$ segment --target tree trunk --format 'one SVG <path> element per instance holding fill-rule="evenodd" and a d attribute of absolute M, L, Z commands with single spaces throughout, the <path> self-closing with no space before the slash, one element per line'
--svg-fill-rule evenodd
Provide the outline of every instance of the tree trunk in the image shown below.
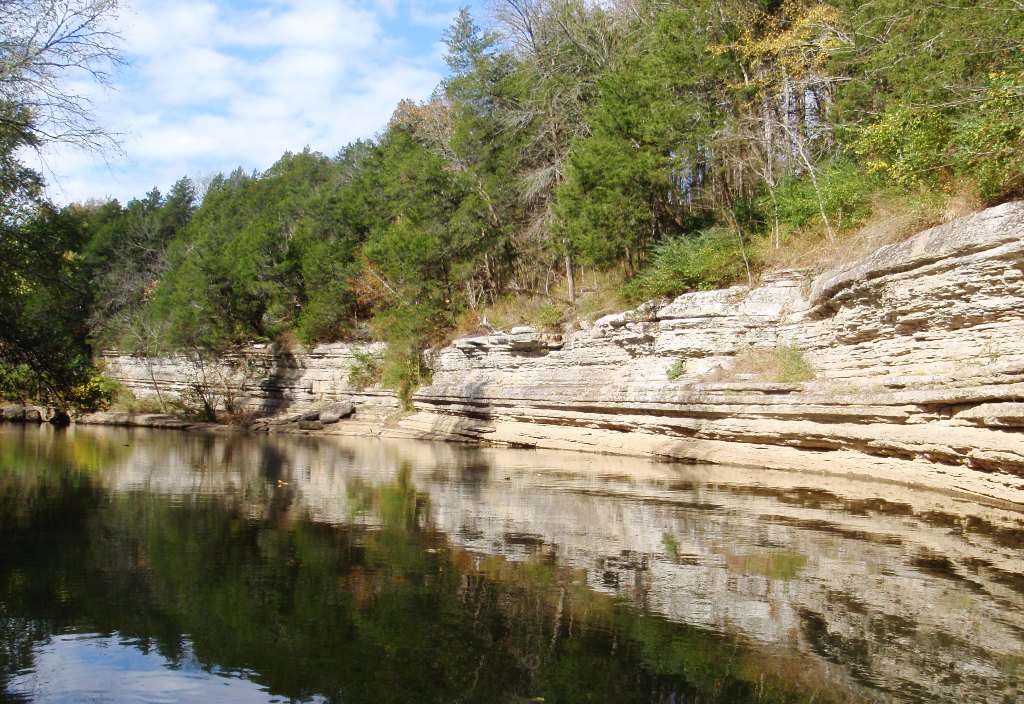
<path fill-rule="evenodd" d="M 576 305 L 575 275 L 573 261 L 570 254 L 565 254 L 565 264 L 568 293 L 568 301 L 570 305 Z"/>

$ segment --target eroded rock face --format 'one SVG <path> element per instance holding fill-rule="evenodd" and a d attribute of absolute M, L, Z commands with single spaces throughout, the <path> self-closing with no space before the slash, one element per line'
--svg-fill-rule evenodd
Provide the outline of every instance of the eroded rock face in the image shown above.
<path fill-rule="evenodd" d="M 198 382 L 213 386 L 218 404 L 229 398 L 234 407 L 247 409 L 260 414 L 284 413 L 301 415 L 311 411 L 317 416 L 326 405 L 342 400 L 378 406 L 397 407 L 398 403 L 392 394 L 378 389 L 359 390 L 352 388 L 348 378 L 359 353 L 379 354 L 385 347 L 381 344 L 358 345 L 328 344 L 309 349 L 300 348 L 288 349 L 273 345 L 255 345 L 245 350 L 228 354 L 216 361 L 202 361 L 185 355 L 169 358 L 150 358 L 107 352 L 101 358 L 107 372 L 130 388 L 137 398 L 165 401 L 188 395 Z"/>
<path fill-rule="evenodd" d="M 326 425 L 336 423 L 342 419 L 351 416 L 355 410 L 353 402 L 349 399 L 344 399 L 330 405 L 319 413 L 319 421 Z"/>
<path fill-rule="evenodd" d="M 605 316 L 584 329 L 553 336 L 526 328 L 458 340 L 432 355 L 433 382 L 415 395 L 416 413 L 389 424 L 385 434 L 523 446 L 656 456 L 676 460 L 862 474 L 899 482 L 920 483 L 1024 503 L 1024 355 L 1024 203 L 996 207 L 883 248 L 858 263 L 811 280 L 800 272 L 778 272 L 752 291 L 742 287 L 683 295 L 664 305 L 648 303 L 634 311 Z M 264 410 L 317 407 L 349 396 L 347 373 L 355 359 L 350 347 L 326 345 L 285 358 L 266 349 L 247 354 L 266 371 L 248 403 Z M 187 388 L 175 363 L 108 356 L 109 370 L 143 396 L 155 376 L 176 392 Z M 813 369 L 813 381 L 773 382 L 751 351 L 791 350 Z M 352 397 L 358 407 L 397 402 L 382 391 Z M 367 432 L 366 425 L 331 424 L 340 432 Z"/>
<path fill-rule="evenodd" d="M 59 426 L 68 424 L 70 416 L 64 411 L 53 407 L 33 406 L 28 406 L 9 404 L 0 406 L 0 422 L 10 422 L 35 424 L 48 423 Z"/>
<path fill-rule="evenodd" d="M 1024 203 L 1003 205 L 925 232 L 905 242 L 883 248 L 855 265 L 809 280 L 799 272 L 779 272 L 751 291 L 744 287 L 682 295 L 667 305 L 603 317 L 589 328 L 552 340 L 529 334 L 484 336 L 459 341 L 435 355 L 433 383 L 415 396 L 419 414 L 405 421 L 405 430 L 419 436 L 477 438 L 494 443 L 653 455 L 676 459 L 849 472 L 928 484 L 1024 502 L 1024 415 L 1020 403 L 1024 394 Z M 754 370 L 729 378 L 727 370 L 751 349 L 796 349 L 815 372 L 813 381 L 772 384 Z"/>

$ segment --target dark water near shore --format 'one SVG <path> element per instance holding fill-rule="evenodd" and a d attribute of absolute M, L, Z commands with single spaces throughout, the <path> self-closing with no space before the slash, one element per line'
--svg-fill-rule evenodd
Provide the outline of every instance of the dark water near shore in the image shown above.
<path fill-rule="evenodd" d="M 186 435 L 170 431 L 0 428 L 0 702 L 699 702 L 1024 701 L 1024 514 L 930 492 L 809 474 L 651 464 L 642 460 L 362 440 Z"/>

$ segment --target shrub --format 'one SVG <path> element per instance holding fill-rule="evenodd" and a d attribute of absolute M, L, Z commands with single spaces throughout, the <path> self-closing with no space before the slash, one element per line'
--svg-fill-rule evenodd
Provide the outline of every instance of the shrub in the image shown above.
<path fill-rule="evenodd" d="M 350 386 L 357 391 L 361 391 L 374 385 L 380 383 L 382 375 L 381 361 L 380 357 L 367 350 L 353 349 L 353 361 L 349 368 L 347 380 Z"/>
<path fill-rule="evenodd" d="M 666 372 L 667 378 L 671 381 L 675 381 L 685 374 L 686 368 L 685 358 L 679 357 L 673 363 Z"/>
<path fill-rule="evenodd" d="M 940 110 L 928 108 L 915 108 L 898 105 L 886 110 L 876 122 L 857 129 L 852 144 L 853 151 L 864 159 L 872 172 L 883 174 L 890 182 L 902 187 L 911 187 L 933 181 L 948 163 L 948 149 L 950 138 L 950 127 L 946 115 Z"/>
<path fill-rule="evenodd" d="M 69 384 L 56 398 L 43 383 L 40 375 L 24 364 L 11 365 L 6 363 L 0 363 L 0 400 L 54 404 L 76 411 L 87 412 L 108 409 L 118 390 L 118 383 L 102 375 L 84 362 L 79 362 L 73 371 L 78 383 Z"/>
<path fill-rule="evenodd" d="M 421 365 L 420 352 L 414 348 L 390 344 L 382 359 L 381 366 L 381 383 L 386 387 L 394 391 L 398 395 L 404 410 L 411 410 L 413 394 L 421 383 L 425 380 L 426 374 Z"/>
<path fill-rule="evenodd" d="M 564 314 L 563 308 L 557 304 L 549 303 L 538 308 L 533 317 L 534 326 L 538 329 L 550 332 L 557 332 L 560 328 L 563 322 Z"/>
<path fill-rule="evenodd" d="M 8 364 L 0 359 L 0 399 L 7 401 L 22 401 L 33 400 L 40 395 L 39 381 L 27 365 L 19 364 Z"/>
<path fill-rule="evenodd" d="M 1024 82 L 1024 63 L 1018 69 L 1011 71 L 993 72 L 989 77 L 989 84 L 984 93 L 984 99 L 978 110 L 973 112 L 970 119 L 960 125 L 955 136 L 958 172 L 974 179 L 980 196 L 990 201 L 1024 194 L 1024 93 L 1020 90 Z"/>
<path fill-rule="evenodd" d="M 816 374 L 812 366 L 803 351 L 794 345 L 782 345 L 774 349 L 772 357 L 777 366 L 774 375 L 774 381 L 789 382 L 808 381 L 814 379 Z"/>
<path fill-rule="evenodd" d="M 654 248 L 650 265 L 624 286 L 624 293 L 631 304 L 658 297 L 676 295 L 687 291 L 714 289 L 733 283 L 744 276 L 743 256 L 737 238 L 724 227 L 713 227 L 696 235 L 673 238 L 663 241 Z"/>
<path fill-rule="evenodd" d="M 761 381 L 780 382 L 788 383 L 814 380 L 816 374 L 804 352 L 794 344 L 784 344 L 774 347 L 757 347 L 747 346 L 738 351 L 730 367 L 716 375 L 719 380 L 727 381 L 748 377 Z"/>
<path fill-rule="evenodd" d="M 779 223 L 784 232 L 815 225 L 821 225 L 821 212 L 822 206 L 835 228 L 852 227 L 863 221 L 871 212 L 871 196 L 882 187 L 878 176 L 867 171 L 858 164 L 848 159 L 839 159 L 820 169 L 817 176 L 819 193 L 810 177 L 788 179 L 779 186 L 777 195 Z M 763 196 L 756 201 L 759 207 L 770 212 L 772 205 L 769 198 Z"/>

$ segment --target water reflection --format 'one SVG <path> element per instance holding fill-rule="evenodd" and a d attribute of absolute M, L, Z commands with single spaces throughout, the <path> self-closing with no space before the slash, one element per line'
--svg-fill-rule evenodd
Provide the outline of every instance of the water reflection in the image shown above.
<path fill-rule="evenodd" d="M 182 661 L 171 661 L 149 648 L 145 642 L 123 640 L 96 634 L 56 636 L 34 650 L 34 667 L 13 676 L 8 684 L 10 700 L 47 703 L 91 701 L 156 704 L 180 702 L 215 702 L 229 699 L 234 704 L 282 701 L 245 677 L 250 673 L 235 673 L 203 669 L 187 658 Z"/>
<path fill-rule="evenodd" d="M 671 467 L 638 460 L 357 440 L 185 435 L 122 430 L 3 430 L 0 437 L 0 700 L 72 701 L 99 682 L 110 682 L 132 702 L 139 682 L 113 675 L 88 682 L 49 673 L 62 660 L 90 661 L 82 646 L 120 651 L 114 670 L 130 672 L 137 656 L 141 672 L 172 672 L 163 697 L 207 699 L 201 687 L 227 687 L 238 701 L 532 701 L 960 701 L 1007 702 L 1022 699 L 1024 666 L 1024 521 L 1019 513 L 923 491 L 818 476 L 711 467 Z"/>

